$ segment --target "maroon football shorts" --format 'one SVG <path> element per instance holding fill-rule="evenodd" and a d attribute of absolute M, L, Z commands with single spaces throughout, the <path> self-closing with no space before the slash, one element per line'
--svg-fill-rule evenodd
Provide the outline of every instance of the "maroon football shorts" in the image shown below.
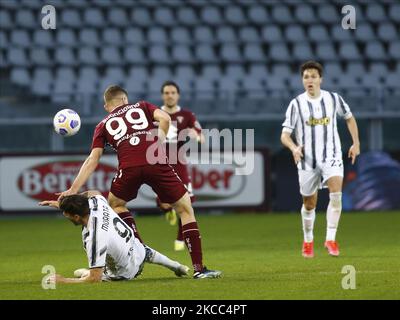
<path fill-rule="evenodd" d="M 117 197 L 127 202 L 136 198 L 139 188 L 144 184 L 149 185 L 157 195 L 162 202 L 171 204 L 176 202 L 188 191 L 172 167 L 168 164 L 156 164 L 154 165 L 148 165 L 125 168 L 118 171 L 117 174 L 112 183 L 110 191 Z"/>

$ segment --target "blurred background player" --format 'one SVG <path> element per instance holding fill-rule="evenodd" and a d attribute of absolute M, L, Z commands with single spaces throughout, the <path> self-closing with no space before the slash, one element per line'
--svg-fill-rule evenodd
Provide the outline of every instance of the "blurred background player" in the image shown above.
<path fill-rule="evenodd" d="M 38 204 L 58 208 L 63 211 L 63 215 L 75 225 L 82 226 L 82 238 L 84 245 L 84 249 L 87 254 L 89 269 L 78 269 L 73 273 L 77 278 L 65 278 L 60 275 L 55 275 L 55 283 L 74 283 L 128 280 L 135 278 L 141 274 L 145 262 L 157 264 L 161 265 L 171 270 L 178 276 L 188 275 L 189 268 L 177 262 L 172 260 L 153 249 L 145 245 L 133 235 L 131 228 L 127 225 L 109 205 L 106 199 L 97 191 L 89 191 L 82 194 L 63 197 L 60 202 L 56 201 L 43 201 Z"/>
<path fill-rule="evenodd" d="M 127 203 L 137 197 L 138 191 L 142 184 L 147 184 L 154 190 L 161 202 L 172 204 L 182 221 L 182 232 L 191 257 L 194 271 L 193 277 L 197 279 L 202 278 L 215 278 L 221 275 L 221 271 L 208 270 L 203 264 L 201 238 L 189 195 L 186 188 L 173 169 L 169 164 L 162 144 L 165 140 L 171 120 L 168 114 L 157 107 L 145 101 L 141 101 L 134 104 L 129 104 L 127 91 L 120 86 L 112 85 L 107 88 L 104 93 L 105 110 L 109 113 L 97 126 L 94 133 L 91 152 L 80 169 L 70 188 L 60 194 L 59 200 L 64 196 L 76 194 L 95 170 L 98 165 L 106 144 L 111 145 L 117 153 L 118 159 L 118 171 L 112 183 L 108 198 L 111 207 L 132 227 L 136 237 L 140 238 L 137 232 L 133 218 L 127 207 Z M 153 122 L 158 122 L 158 131 Z"/>
<path fill-rule="evenodd" d="M 305 92 L 299 95 L 291 101 L 287 110 L 281 137 L 282 144 L 291 150 L 293 157 L 298 169 L 300 192 L 303 198 L 303 205 L 301 211 L 304 235 L 304 240 L 302 253 L 304 257 L 310 258 L 314 257 L 313 240 L 313 229 L 315 218 L 315 210 L 317 203 L 318 188 L 329 187 L 329 202 L 327 210 L 327 228 L 325 246 L 331 256 L 339 256 L 339 247 L 335 239 L 342 208 L 343 165 L 340 139 L 337 129 L 337 114 L 346 120 L 347 127 L 351 135 L 353 143 L 348 152 L 348 156 L 354 165 L 356 158 L 360 153 L 360 146 L 357 123 L 348 105 L 339 94 L 320 89 L 323 71 L 322 65 L 314 61 L 308 61 L 301 66 L 301 74 Z M 290 138 L 294 130 L 296 138 L 296 143 Z"/>
<path fill-rule="evenodd" d="M 179 150 L 186 141 L 187 137 L 194 139 L 203 144 L 205 139 L 201 131 L 202 129 L 200 123 L 198 122 L 194 113 L 179 106 L 180 90 L 179 86 L 174 81 L 165 81 L 161 88 L 162 99 L 164 104 L 161 109 L 169 114 L 171 118 L 171 122 L 166 139 L 166 149 L 170 164 L 178 175 L 187 189 L 192 203 L 195 199 L 189 174 L 186 158 L 182 159 L 178 158 L 178 154 Z M 182 222 L 171 205 L 167 203 L 162 203 L 157 197 L 157 203 L 161 210 L 165 213 L 167 221 L 172 225 L 178 224 L 178 230 L 176 239 L 174 242 L 174 250 L 179 251 L 184 250 L 185 246 L 182 231 Z M 171 144 L 174 146 L 170 148 Z"/>

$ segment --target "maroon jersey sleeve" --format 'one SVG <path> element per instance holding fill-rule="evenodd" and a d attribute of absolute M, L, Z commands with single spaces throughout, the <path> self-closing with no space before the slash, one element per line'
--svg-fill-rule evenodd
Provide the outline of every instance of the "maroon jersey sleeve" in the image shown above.
<path fill-rule="evenodd" d="M 154 121 L 154 114 L 155 110 L 159 109 L 158 107 L 146 101 L 142 101 L 142 104 L 145 105 L 148 111 L 152 121 Z"/>
<path fill-rule="evenodd" d="M 189 120 L 188 127 L 192 128 L 199 134 L 201 134 L 202 129 L 200 123 L 198 122 L 194 113 L 190 112 L 189 115 Z"/>
<path fill-rule="evenodd" d="M 96 126 L 93 137 L 91 149 L 98 148 L 104 148 L 106 143 L 106 139 L 104 131 L 104 124 L 101 122 Z"/>

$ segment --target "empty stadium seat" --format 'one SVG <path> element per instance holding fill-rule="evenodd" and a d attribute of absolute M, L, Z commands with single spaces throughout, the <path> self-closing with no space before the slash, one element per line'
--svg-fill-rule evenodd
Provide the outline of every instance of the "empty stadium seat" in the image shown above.
<path fill-rule="evenodd" d="M 313 41 L 318 42 L 328 41 L 330 37 L 329 36 L 328 31 L 325 25 L 320 24 L 316 24 L 314 25 L 310 25 L 307 34 L 309 39 Z"/>
<path fill-rule="evenodd" d="M 146 41 L 144 33 L 142 29 L 141 28 L 131 27 L 126 29 L 125 28 L 124 36 L 124 40 L 127 45 L 133 44 L 134 45 L 143 45 Z"/>
<path fill-rule="evenodd" d="M 360 58 L 360 53 L 358 48 L 356 44 L 352 42 L 343 42 L 345 43 L 340 43 L 339 48 L 339 53 L 342 58 L 348 60 L 359 60 Z"/>
<path fill-rule="evenodd" d="M 283 40 L 284 39 L 281 28 L 279 26 L 275 25 L 267 25 L 262 28 L 262 39 L 268 42 L 279 42 Z"/>
<path fill-rule="evenodd" d="M 158 8 L 156 8 L 154 14 L 154 19 L 156 23 L 162 26 L 171 26 L 175 24 L 175 18 L 173 12 L 170 8 L 162 7 Z"/>
<path fill-rule="evenodd" d="M 269 57 L 274 61 L 282 62 L 283 61 L 287 62 L 288 61 L 291 59 L 289 51 L 287 45 L 284 43 L 278 43 L 271 45 L 269 48 Z"/>
<path fill-rule="evenodd" d="M 338 77 L 343 73 L 343 69 L 340 63 L 336 62 L 326 62 L 324 65 L 324 72 L 323 76 L 324 78 L 327 76 L 334 77 Z M 349 65 L 353 65 L 353 62 L 352 64 Z"/>
<path fill-rule="evenodd" d="M 399 60 L 400 58 L 400 41 L 394 41 L 389 44 L 389 53 L 390 57 Z"/>
<path fill-rule="evenodd" d="M 349 30 L 343 29 L 341 25 L 333 25 L 331 28 L 331 35 L 333 39 L 339 42 L 346 41 L 351 41 L 353 40 L 353 36 L 351 31 Z"/>
<path fill-rule="evenodd" d="M 17 68 L 13 68 L 11 71 L 10 77 L 11 81 L 12 81 L 17 84 L 26 86 L 30 84 L 31 80 L 28 70 L 26 68 L 22 68 L 18 67 Z"/>
<path fill-rule="evenodd" d="M 105 20 L 101 10 L 97 8 L 86 8 L 84 12 L 84 20 L 86 25 L 92 27 L 101 27 L 105 24 L 104 23 Z"/>
<path fill-rule="evenodd" d="M 383 77 L 385 77 L 389 72 L 387 65 L 383 62 L 373 62 L 370 64 L 369 71 L 372 75 L 373 74 Z"/>
<path fill-rule="evenodd" d="M 382 40 L 387 41 L 387 42 L 395 40 L 399 38 L 399 35 L 397 31 L 396 32 L 396 27 L 391 23 L 382 23 L 377 26 L 378 29 L 377 34 L 379 39 Z"/>
<path fill-rule="evenodd" d="M 167 64 L 171 63 L 170 55 L 166 46 L 158 45 L 154 45 L 149 48 L 149 58 L 154 62 L 162 64 Z"/>
<path fill-rule="evenodd" d="M 116 47 L 105 47 L 101 49 L 101 51 L 100 56 L 103 63 L 107 65 L 121 65 L 122 63 L 121 54 L 118 48 Z"/>
<path fill-rule="evenodd" d="M 187 7 L 182 7 L 184 8 L 179 8 L 177 14 L 178 20 L 180 24 L 188 26 L 193 26 L 197 25 L 199 20 L 193 8 Z"/>
<path fill-rule="evenodd" d="M 78 57 L 80 64 L 87 65 L 97 65 L 99 64 L 99 60 L 98 55 L 95 49 L 91 47 L 81 47 L 83 48 L 79 48 L 78 55 Z"/>
<path fill-rule="evenodd" d="M 34 12 L 28 9 L 20 9 L 16 11 L 15 16 L 16 21 L 17 25 L 18 25 L 25 28 L 34 28 L 38 26 L 38 19 L 39 15 L 35 17 L 32 13 Z"/>
<path fill-rule="evenodd" d="M 148 9 L 143 7 L 138 7 L 133 8 L 131 14 L 131 22 L 135 25 L 141 26 L 144 27 L 149 26 L 154 23 L 153 22 Z"/>
<path fill-rule="evenodd" d="M 311 24 L 315 22 L 316 16 L 312 6 L 303 4 L 300 4 L 296 6 L 295 11 L 295 16 L 297 20 L 298 21 L 303 24 Z"/>
<path fill-rule="evenodd" d="M 131 79 L 140 80 L 140 79 L 147 80 L 145 79 L 149 77 L 149 72 L 147 68 L 142 66 L 134 66 L 129 69 L 129 76 Z"/>
<path fill-rule="evenodd" d="M 170 38 L 174 44 L 188 44 L 192 42 L 192 39 L 190 33 L 188 29 L 183 27 L 176 27 L 172 29 L 170 33 Z"/>
<path fill-rule="evenodd" d="M 148 30 L 147 37 L 148 41 L 153 44 L 167 44 L 168 42 L 168 35 L 165 28 L 157 27 L 153 27 Z"/>
<path fill-rule="evenodd" d="M 184 45 L 177 45 L 173 47 L 172 48 L 172 59 L 177 62 L 180 63 L 193 63 L 193 55 L 189 47 Z"/>
<path fill-rule="evenodd" d="M 66 9 L 61 12 L 61 25 L 63 26 L 75 28 L 79 28 L 80 27 L 82 22 L 81 17 L 78 10 L 72 9 Z"/>
<path fill-rule="evenodd" d="M 267 21 L 271 21 L 267 10 L 264 6 L 258 5 L 251 5 L 251 6 L 248 10 L 248 21 L 255 24 L 260 26 L 264 25 Z"/>
<path fill-rule="evenodd" d="M 216 80 L 221 77 L 223 73 L 220 66 L 216 64 L 217 65 L 205 65 L 202 69 L 201 76 L 204 78 L 215 80 Z"/>
<path fill-rule="evenodd" d="M 317 43 L 316 50 L 316 54 L 321 60 L 330 61 L 334 61 L 339 59 L 339 57 L 338 57 L 335 49 L 331 42 L 320 42 L 322 43 Z"/>
<path fill-rule="evenodd" d="M 147 59 L 144 55 L 144 53 L 141 47 L 139 46 L 128 46 L 123 48 L 123 56 L 124 60 L 128 63 L 137 64 L 144 64 L 148 63 Z"/>
<path fill-rule="evenodd" d="M 341 22 L 341 17 L 339 16 L 339 12 L 334 6 L 329 4 L 324 4 L 326 5 L 321 5 L 317 7 L 318 19 L 324 23 L 331 24 L 335 24 L 339 23 L 340 20 Z"/>
<path fill-rule="evenodd" d="M 278 4 L 276 5 L 274 5 L 272 9 L 272 17 L 274 21 L 280 24 L 286 24 L 293 23 L 294 18 L 293 17 L 288 7 L 284 5 Z"/>
<path fill-rule="evenodd" d="M 234 79 L 238 79 L 243 78 L 246 74 L 246 72 L 244 68 L 241 64 L 228 64 L 226 68 L 223 76 Z"/>
<path fill-rule="evenodd" d="M 381 42 L 377 41 L 371 41 L 367 43 L 365 51 L 366 56 L 371 60 L 382 60 L 386 59 L 386 53 L 384 48 Z"/>
<path fill-rule="evenodd" d="M 296 43 L 293 48 L 292 52 L 294 57 L 298 60 L 303 61 L 311 60 L 314 59 L 314 55 L 312 51 L 312 49 L 308 42 L 303 42 L 301 43 Z"/>
<path fill-rule="evenodd" d="M 400 4 L 396 3 L 392 3 L 391 5 L 390 3 L 389 15 L 392 20 L 397 23 L 400 23 Z"/>
<path fill-rule="evenodd" d="M 370 23 L 359 23 L 354 31 L 356 39 L 362 41 L 366 42 L 375 39 L 375 35 L 372 27 Z"/>
<path fill-rule="evenodd" d="M 55 50 L 55 56 L 54 54 L 55 60 L 55 61 L 57 64 L 66 65 L 72 66 L 76 64 L 76 62 L 77 62 L 74 54 L 71 48 L 65 47 L 60 47 Z"/>
<path fill-rule="evenodd" d="M 254 27 L 248 26 L 239 29 L 239 35 L 238 35 L 241 42 L 245 43 L 249 42 L 256 43 L 260 42 L 260 36 L 257 29 Z"/>
<path fill-rule="evenodd" d="M 29 33 L 25 30 L 13 30 L 11 33 L 10 41 L 15 48 L 15 46 L 18 47 L 27 48 L 31 46 L 31 42 Z"/>
<path fill-rule="evenodd" d="M 125 10 L 121 8 L 111 8 L 111 9 L 108 13 L 108 20 L 110 24 L 111 25 L 117 27 L 124 27 L 129 25 L 129 21 L 128 16 L 126 10 Z"/>
<path fill-rule="evenodd" d="M 204 44 L 199 44 L 201 45 L 196 45 L 195 50 L 195 56 L 198 61 L 208 63 L 215 63 L 219 61 L 219 60 L 216 55 L 215 50 L 212 45 Z"/>
<path fill-rule="evenodd" d="M 122 36 L 120 30 L 115 28 L 106 28 L 108 29 L 103 29 L 102 38 L 102 43 L 109 45 L 120 46 L 122 42 Z"/>
<path fill-rule="evenodd" d="M 203 22 L 209 25 L 214 26 L 220 25 L 224 24 L 224 20 L 221 13 L 220 9 L 216 7 L 206 6 L 208 7 L 204 7 L 201 11 L 201 18 Z"/>
<path fill-rule="evenodd" d="M 367 5 L 366 14 L 366 18 L 373 22 L 377 23 L 382 22 L 387 20 L 387 16 L 386 14 L 383 6 L 377 3 L 370 3 Z"/>
<path fill-rule="evenodd" d="M 101 42 L 99 38 L 98 32 L 94 29 L 88 28 L 84 28 L 86 29 L 80 30 L 79 35 L 79 40 L 81 44 L 88 46 L 94 46 L 94 47 L 102 45 L 101 44 Z"/>
<path fill-rule="evenodd" d="M 306 36 L 303 28 L 301 25 L 297 25 L 291 24 L 292 25 L 288 25 L 285 29 L 285 39 L 292 42 L 301 42 L 306 41 Z"/>
<path fill-rule="evenodd" d="M 56 78 L 68 80 L 72 82 L 75 82 L 76 80 L 76 76 L 74 71 L 73 68 L 69 67 L 58 67 L 56 71 Z"/>
<path fill-rule="evenodd" d="M 175 71 L 175 76 L 180 79 L 182 80 L 193 79 L 195 78 L 197 74 L 195 72 L 192 66 L 184 65 L 178 65 Z M 180 82 L 179 85 L 181 84 Z"/>
<path fill-rule="evenodd" d="M 61 30 L 57 30 L 56 37 L 56 41 L 58 45 L 64 46 L 68 46 L 73 47 L 77 43 L 75 34 L 73 30 L 69 29 L 59 29 Z"/>
<path fill-rule="evenodd" d="M 354 76 L 358 77 L 362 77 L 365 73 L 366 75 L 366 69 L 363 63 L 361 62 L 352 62 L 348 64 L 346 69 L 346 73 L 351 74 Z"/>
<path fill-rule="evenodd" d="M 223 26 L 216 29 L 216 35 L 217 41 L 221 43 L 236 42 L 236 35 L 235 31 L 232 27 L 228 26 Z"/>
<path fill-rule="evenodd" d="M 245 25 L 247 21 L 244 13 L 241 7 L 230 5 L 224 10 L 225 15 L 225 19 L 227 23 L 237 26 L 241 26 Z"/>
<path fill-rule="evenodd" d="M 222 61 L 225 61 L 230 63 L 241 62 L 242 58 L 241 54 L 240 49 L 236 44 L 224 44 L 221 46 L 220 53 L 220 57 Z"/>
<path fill-rule="evenodd" d="M 193 34 L 194 32 L 194 39 L 196 43 L 210 43 L 214 42 L 214 35 L 212 29 L 208 26 L 196 26 L 194 29 Z"/>
<path fill-rule="evenodd" d="M 259 44 L 255 44 L 251 43 L 252 44 L 245 44 L 244 49 L 243 56 L 245 60 L 253 63 L 256 62 L 261 62 L 265 61 L 266 57 L 261 46 Z"/>
<path fill-rule="evenodd" d="M 27 60 L 26 52 L 24 49 L 20 48 L 14 48 L 12 47 L 8 49 L 8 61 L 10 65 L 15 66 L 29 66 L 30 63 L 28 59 Z"/>
<path fill-rule="evenodd" d="M 254 64 L 251 64 L 249 68 L 248 76 L 259 79 L 264 79 L 268 77 L 268 71 L 266 65 L 263 63 L 258 63 Z"/>
<path fill-rule="evenodd" d="M 42 47 L 47 47 L 47 48 L 55 46 L 54 45 L 53 33 L 46 30 L 35 30 L 34 33 L 33 37 L 33 41 L 34 45 Z M 0 40 L 0 45 L 1 43 L 1 38 Z"/>
<path fill-rule="evenodd" d="M 37 66 L 50 66 L 54 63 L 53 62 L 48 53 L 48 50 L 44 48 L 35 48 L 30 50 L 30 59 L 33 64 Z"/>

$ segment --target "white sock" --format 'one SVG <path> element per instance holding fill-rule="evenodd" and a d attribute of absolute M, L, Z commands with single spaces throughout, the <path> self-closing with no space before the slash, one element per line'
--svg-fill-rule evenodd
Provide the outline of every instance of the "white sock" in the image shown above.
<path fill-rule="evenodd" d="M 337 192 L 335 193 L 331 193 L 329 194 L 330 200 L 327 210 L 327 226 L 326 241 L 335 241 L 337 229 L 341 214 L 342 208 L 342 194 L 341 192 Z"/>
<path fill-rule="evenodd" d="M 308 211 L 303 205 L 301 209 L 302 222 L 303 226 L 304 240 L 306 242 L 312 242 L 313 240 L 313 232 L 315 217 L 315 209 Z"/>
<path fill-rule="evenodd" d="M 181 264 L 176 261 L 174 261 L 169 258 L 168 257 L 149 247 L 148 248 L 152 250 L 152 256 L 148 262 L 147 260 L 147 262 L 160 265 L 165 267 L 173 271 L 175 271 L 180 265 Z"/>

